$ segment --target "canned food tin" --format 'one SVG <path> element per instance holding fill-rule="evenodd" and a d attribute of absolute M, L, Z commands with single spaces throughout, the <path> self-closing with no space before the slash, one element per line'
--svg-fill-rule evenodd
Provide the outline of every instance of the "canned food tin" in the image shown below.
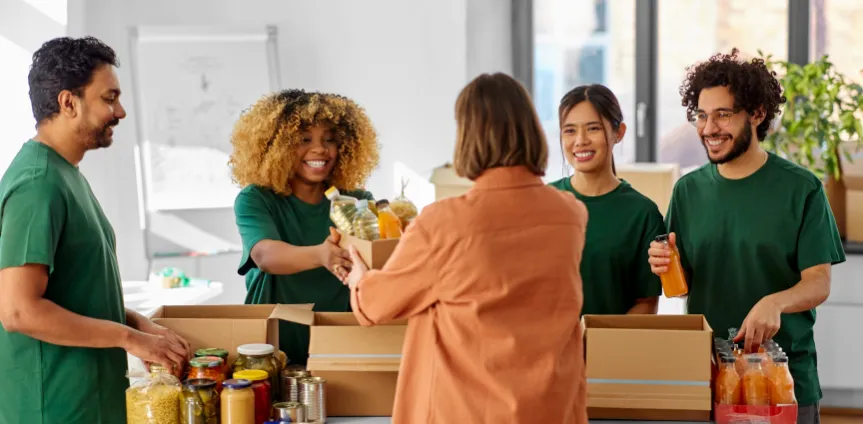
<path fill-rule="evenodd" d="M 326 380 L 320 377 L 310 377 L 299 380 L 299 392 L 300 402 L 305 405 L 306 411 L 307 421 L 314 422 L 326 423 L 327 418 L 326 409 L 326 388 L 325 386 Z"/>
<path fill-rule="evenodd" d="M 282 392 L 280 398 L 282 402 L 299 402 L 299 388 L 298 383 L 301 379 L 310 377 L 311 375 L 307 370 L 296 370 L 286 369 L 281 372 L 282 378 L 281 390 Z"/>
<path fill-rule="evenodd" d="M 294 423 L 303 423 L 307 421 L 306 406 L 298 402 L 281 402 L 273 404 L 273 415 L 274 419 Z"/>

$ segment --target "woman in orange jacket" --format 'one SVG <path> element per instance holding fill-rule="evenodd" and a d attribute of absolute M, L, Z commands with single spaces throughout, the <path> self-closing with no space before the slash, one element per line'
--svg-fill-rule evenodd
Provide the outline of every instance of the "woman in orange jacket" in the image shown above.
<path fill-rule="evenodd" d="M 541 179 L 546 169 L 548 147 L 531 100 L 522 86 L 508 75 L 481 75 L 462 90 L 456 103 L 457 135 L 454 163 L 456 173 L 476 183 L 467 194 L 428 205 L 408 228 L 383 270 L 368 271 L 355 249 L 351 249 L 353 268 L 344 283 L 350 286 L 353 312 L 362 325 L 374 325 L 400 319 L 409 319 L 392 421 L 396 424 L 451 423 L 586 423 L 583 345 L 579 314 L 583 302 L 579 264 L 584 243 L 587 213 L 584 205 L 573 196 L 544 185 Z"/>

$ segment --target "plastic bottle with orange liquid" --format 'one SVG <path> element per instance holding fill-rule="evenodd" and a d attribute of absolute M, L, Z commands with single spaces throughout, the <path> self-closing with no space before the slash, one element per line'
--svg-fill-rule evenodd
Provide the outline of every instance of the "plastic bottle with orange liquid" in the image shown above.
<path fill-rule="evenodd" d="M 385 198 L 377 202 L 378 214 L 378 220 L 381 239 L 389 239 L 400 238 L 402 234 L 402 224 L 400 218 L 389 208 L 389 203 Z"/>
<path fill-rule="evenodd" d="M 716 378 L 715 395 L 716 403 L 728 405 L 737 405 L 741 404 L 742 380 L 735 368 L 735 358 L 732 356 L 722 356 L 720 359 L 720 367 Z"/>
<path fill-rule="evenodd" d="M 683 270 L 678 250 L 676 247 L 669 244 L 669 234 L 658 235 L 655 240 L 668 246 L 671 251 L 670 260 L 667 271 L 660 275 L 661 282 L 665 296 L 669 298 L 679 297 L 688 294 L 688 287 Z"/>
<path fill-rule="evenodd" d="M 794 388 L 794 382 L 788 367 L 788 358 L 783 355 L 777 355 L 772 360 L 773 364 L 769 369 L 768 375 L 771 404 L 776 405 L 797 404 Z"/>

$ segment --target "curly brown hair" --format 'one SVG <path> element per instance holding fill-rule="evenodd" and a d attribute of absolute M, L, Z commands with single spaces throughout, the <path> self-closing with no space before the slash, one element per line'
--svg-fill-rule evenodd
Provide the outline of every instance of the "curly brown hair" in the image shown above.
<path fill-rule="evenodd" d="M 726 85 L 735 97 L 735 110 L 744 110 L 751 115 L 762 107 L 766 117 L 759 125 L 756 132 L 758 140 L 764 140 L 775 116 L 779 114 L 786 99 L 782 94 L 782 89 L 775 72 L 768 69 L 763 59 L 756 58 L 745 60 L 739 57 L 739 50 L 735 47 L 730 54 L 717 53 L 707 61 L 686 68 L 686 76 L 678 91 L 682 97 L 682 106 L 686 107 L 688 118 L 698 109 L 698 100 L 702 89 Z"/>
<path fill-rule="evenodd" d="M 242 186 L 256 185 L 268 188 L 283 195 L 291 195 L 290 181 L 293 177 L 296 161 L 302 160 L 295 155 L 297 147 L 302 143 L 302 130 L 322 124 L 332 129 L 338 145 L 337 162 L 327 182 L 343 190 L 360 190 L 379 162 L 379 147 L 376 132 L 363 108 L 348 98 L 339 95 L 298 90 L 286 90 L 262 98 L 243 113 L 234 127 L 232 137 L 233 152 L 229 162 L 235 182 Z"/>

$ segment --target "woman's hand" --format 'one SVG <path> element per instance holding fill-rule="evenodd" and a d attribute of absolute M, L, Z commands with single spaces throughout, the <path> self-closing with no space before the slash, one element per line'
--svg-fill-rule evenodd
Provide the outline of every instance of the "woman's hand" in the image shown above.
<path fill-rule="evenodd" d="M 344 284 L 349 286 L 351 289 L 355 288 L 358 284 L 368 272 L 368 268 L 360 256 L 355 246 L 350 246 L 349 252 L 352 263 L 352 267 L 350 273 L 342 280 Z"/>
<path fill-rule="evenodd" d="M 325 267 L 333 273 L 339 280 L 344 281 L 351 269 L 352 262 L 350 256 L 347 251 L 343 249 L 338 245 L 341 236 L 332 226 L 330 229 L 330 235 L 322 244 L 318 246 L 318 255 L 321 266 Z"/>

